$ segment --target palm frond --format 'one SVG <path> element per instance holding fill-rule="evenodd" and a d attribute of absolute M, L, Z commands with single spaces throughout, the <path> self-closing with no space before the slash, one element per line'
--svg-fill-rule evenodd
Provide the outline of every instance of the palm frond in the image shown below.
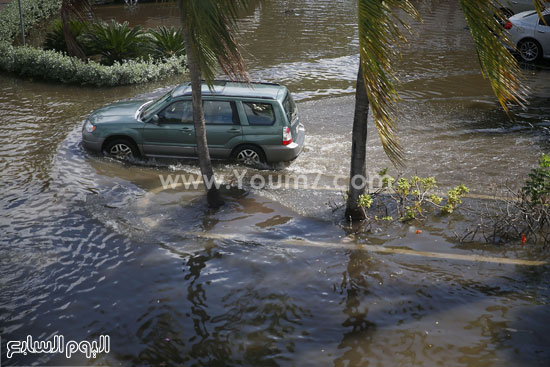
<path fill-rule="evenodd" d="M 61 52 L 67 52 L 67 46 L 65 32 L 63 24 L 61 20 L 57 20 L 53 22 L 51 27 L 45 35 L 45 39 L 43 47 L 50 50 L 55 50 Z M 87 56 L 89 53 L 82 41 L 84 35 L 90 25 L 89 23 L 74 19 L 70 19 L 68 23 L 69 32 L 78 43 L 79 47 L 83 50 Z"/>
<path fill-rule="evenodd" d="M 180 56 L 185 54 L 185 45 L 184 36 L 181 30 L 173 27 L 168 28 L 164 26 L 161 26 L 150 32 L 151 37 L 151 41 L 149 46 L 150 52 L 153 57 L 161 59 L 165 58 L 169 58 L 173 56 Z"/>
<path fill-rule="evenodd" d="M 410 1 L 406 0 L 358 0 L 358 15 L 360 59 L 363 75 L 374 121 L 383 147 L 387 155 L 394 165 L 402 165 L 404 158 L 403 150 L 396 136 L 396 105 L 399 99 L 395 86 L 396 78 L 394 70 L 394 60 L 400 56 L 398 45 L 407 41 L 403 30 L 408 31 L 409 27 L 406 21 L 402 15 L 419 20 L 419 15 Z"/>
<path fill-rule="evenodd" d="M 544 19 L 542 13 L 542 12 L 546 7 L 544 3 L 549 0 L 533 0 L 534 5 L 537 12 L 540 18 L 544 21 Z"/>
<path fill-rule="evenodd" d="M 243 58 L 239 50 L 239 45 L 235 37 L 237 30 L 237 20 L 240 12 L 249 7 L 249 0 L 181 0 L 182 12 L 182 18 L 184 25 L 189 31 L 193 50 L 199 61 L 204 78 L 207 84 L 211 87 L 215 78 L 217 67 L 221 67 L 224 73 L 234 80 L 250 81 L 244 65 Z"/>
<path fill-rule="evenodd" d="M 501 23 L 505 16 L 502 12 L 498 3 L 485 0 L 460 0 L 460 5 L 464 13 L 466 21 L 472 35 L 477 52 L 483 76 L 488 79 L 495 95 L 503 108 L 507 113 L 509 103 L 524 104 L 527 91 L 522 83 L 521 72 L 516 60 L 506 46 L 513 47 L 513 43 L 509 39 L 506 31 Z"/>
<path fill-rule="evenodd" d="M 94 23 L 85 38 L 85 44 L 89 47 L 91 51 L 102 56 L 102 62 L 107 65 L 111 65 L 117 62 L 121 62 L 127 59 L 133 59 L 142 56 L 147 47 L 147 40 L 144 35 L 144 32 L 140 26 L 131 27 L 128 22 L 118 23 L 113 20 L 109 23 Z"/>

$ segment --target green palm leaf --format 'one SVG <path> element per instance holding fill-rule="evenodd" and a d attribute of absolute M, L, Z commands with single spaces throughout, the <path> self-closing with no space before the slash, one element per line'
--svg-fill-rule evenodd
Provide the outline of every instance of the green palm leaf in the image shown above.
<path fill-rule="evenodd" d="M 162 26 L 150 32 L 151 38 L 149 49 L 153 57 L 161 59 L 166 59 L 175 56 L 180 56 L 185 55 L 185 47 L 184 36 L 181 30 L 173 27 L 168 28 L 164 26 Z"/>
<path fill-rule="evenodd" d="M 45 35 L 44 48 L 50 50 L 54 50 L 62 52 L 68 52 L 66 43 L 64 26 L 61 20 L 57 20 L 53 22 L 51 27 Z M 78 45 L 87 55 L 87 50 L 82 46 L 81 39 L 87 30 L 90 24 L 77 19 L 70 19 L 68 22 L 68 30 L 71 35 L 78 44 Z"/>
<path fill-rule="evenodd" d="M 249 0 L 182 0 L 182 21 L 189 31 L 191 46 L 200 64 L 204 79 L 208 85 L 212 86 L 218 66 L 222 68 L 223 72 L 232 79 L 248 81 L 249 77 L 245 70 L 244 61 L 239 49 L 239 45 L 235 37 L 238 28 L 237 23 L 238 17 L 241 11 L 248 8 Z"/>
<path fill-rule="evenodd" d="M 395 119 L 397 112 L 396 107 L 399 97 L 395 87 L 396 78 L 394 70 L 394 60 L 400 56 L 397 44 L 407 42 L 403 30 L 410 30 L 407 24 L 399 13 L 418 19 L 419 15 L 409 0 L 358 0 L 358 15 L 360 59 L 365 85 L 371 108 L 371 112 L 383 147 L 387 155 L 394 164 L 401 165 L 404 157 L 402 148 L 397 138 Z"/>
<path fill-rule="evenodd" d="M 485 0 L 460 0 L 460 5 L 464 13 L 466 20 L 474 41 L 483 75 L 490 83 L 494 93 L 505 111 L 508 112 L 508 103 L 524 104 L 524 97 L 527 91 L 522 83 L 521 72 L 516 60 L 505 45 L 514 46 L 509 39 L 506 31 L 502 26 L 502 20 L 505 16 L 500 9 L 501 7 L 498 3 Z"/>
<path fill-rule="evenodd" d="M 86 38 L 86 45 L 94 52 L 101 55 L 105 64 L 109 65 L 129 59 L 137 58 L 143 55 L 144 45 L 146 41 L 143 30 L 139 26 L 131 27 L 128 22 L 118 23 L 113 20 L 109 23 L 94 23 Z"/>
<path fill-rule="evenodd" d="M 544 19 L 542 15 L 542 12 L 545 8 L 544 2 L 549 1 L 547 0 L 533 0 L 533 2 L 535 6 L 535 8 L 540 18 L 544 21 Z"/>

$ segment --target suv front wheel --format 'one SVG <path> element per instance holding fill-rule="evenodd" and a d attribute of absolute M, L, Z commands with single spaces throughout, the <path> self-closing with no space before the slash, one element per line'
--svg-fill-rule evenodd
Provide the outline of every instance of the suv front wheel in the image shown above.
<path fill-rule="evenodd" d="M 116 159 L 123 160 L 129 160 L 138 157 L 139 153 L 137 148 L 134 143 L 128 140 L 124 139 L 115 139 L 109 142 L 108 142 L 106 146 L 105 153 L 109 156 Z"/>

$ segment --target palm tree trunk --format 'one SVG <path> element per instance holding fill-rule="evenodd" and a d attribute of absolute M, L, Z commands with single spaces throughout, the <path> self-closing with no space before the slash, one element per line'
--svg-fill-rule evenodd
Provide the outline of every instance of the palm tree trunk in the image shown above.
<path fill-rule="evenodd" d="M 64 33 L 67 50 L 67 54 L 70 56 L 79 58 L 81 60 L 85 61 L 87 58 L 85 54 L 70 31 L 70 20 L 68 16 L 69 15 L 62 11 L 61 16 L 62 28 Z"/>
<path fill-rule="evenodd" d="M 356 94 L 355 111 L 352 132 L 352 147 L 351 158 L 350 177 L 349 194 L 347 199 L 345 216 L 347 220 L 361 220 L 365 218 L 363 210 L 358 205 L 358 200 L 361 195 L 365 193 L 365 183 L 367 178 L 366 173 L 366 154 L 367 132 L 367 126 L 369 106 L 369 102 L 364 82 L 361 65 L 360 64 L 357 77 Z"/>
<path fill-rule="evenodd" d="M 188 66 L 192 89 L 192 96 L 193 116 L 197 154 L 198 156 L 201 173 L 207 190 L 207 199 L 209 207 L 216 208 L 221 207 L 224 203 L 219 191 L 216 186 L 212 164 L 208 149 L 207 142 L 204 113 L 202 105 L 202 95 L 201 90 L 202 86 L 201 77 L 202 76 L 200 65 L 196 57 L 192 46 L 188 27 L 183 23 L 183 29 Z"/>
<path fill-rule="evenodd" d="M 91 4 L 89 0 L 64 0 L 61 7 L 60 16 L 68 54 L 70 56 L 76 57 L 86 62 L 87 57 L 75 38 L 70 31 L 70 21 L 72 16 L 78 19 L 82 20 L 86 14 L 89 16 L 91 15 Z"/>

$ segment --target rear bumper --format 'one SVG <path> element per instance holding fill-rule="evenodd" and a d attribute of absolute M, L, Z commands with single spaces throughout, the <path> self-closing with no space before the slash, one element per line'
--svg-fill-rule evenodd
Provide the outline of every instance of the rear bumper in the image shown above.
<path fill-rule="evenodd" d="M 290 144 L 286 145 L 274 146 L 263 146 L 267 161 L 270 163 L 291 161 L 297 158 L 301 152 L 303 148 L 305 140 L 305 128 L 300 124 L 297 130 L 297 137 L 295 141 Z"/>

